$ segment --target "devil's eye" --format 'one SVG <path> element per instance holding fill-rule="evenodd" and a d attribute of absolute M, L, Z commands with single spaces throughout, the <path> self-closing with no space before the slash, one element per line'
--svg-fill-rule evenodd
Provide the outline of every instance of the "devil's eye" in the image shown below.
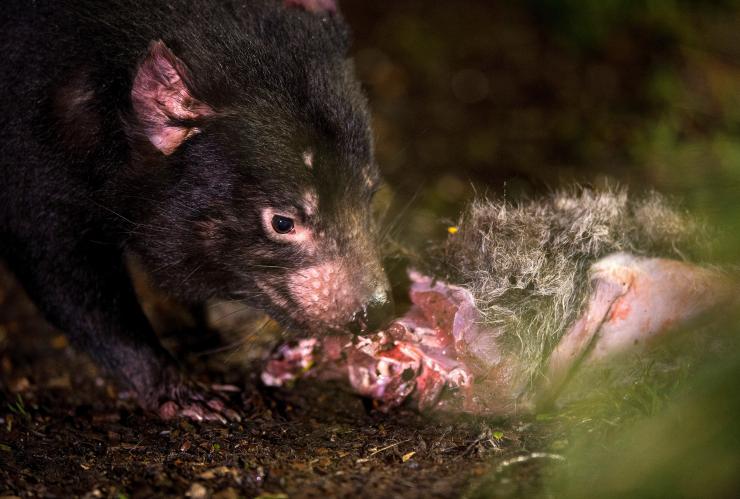
<path fill-rule="evenodd" d="M 292 232 L 294 229 L 294 220 L 290 218 L 278 215 L 274 215 L 271 223 L 273 228 L 277 233 L 282 234 L 286 234 Z"/>

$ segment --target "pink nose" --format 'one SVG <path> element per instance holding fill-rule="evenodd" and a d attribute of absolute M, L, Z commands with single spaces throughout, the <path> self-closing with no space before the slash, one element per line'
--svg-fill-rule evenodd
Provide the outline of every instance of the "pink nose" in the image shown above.
<path fill-rule="evenodd" d="M 355 313 L 353 318 L 347 326 L 347 329 L 354 334 L 360 335 L 373 333 L 389 323 L 394 315 L 394 303 L 389 291 L 380 286 L 373 294 L 368 302 L 364 305 Z"/>

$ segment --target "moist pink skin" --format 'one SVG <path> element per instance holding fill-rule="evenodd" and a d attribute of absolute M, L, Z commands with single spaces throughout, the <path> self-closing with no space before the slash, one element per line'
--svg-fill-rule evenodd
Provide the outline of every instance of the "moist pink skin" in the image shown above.
<path fill-rule="evenodd" d="M 581 316 L 570 326 L 550 356 L 543 383 L 532 393 L 523 393 L 516 380 L 517 367 L 514 355 L 507 355 L 499 345 L 502 331 L 484 325 L 471 293 L 465 289 L 434 280 L 417 272 L 410 272 L 412 308 L 386 329 L 373 335 L 361 337 L 345 335 L 303 340 L 291 346 L 282 345 L 265 367 L 262 378 L 267 385 L 280 386 L 306 373 L 318 378 L 347 380 L 354 392 L 373 399 L 379 409 L 388 410 L 410 400 L 421 410 L 438 410 L 495 415 L 507 415 L 529 411 L 552 402 L 575 369 L 583 362 L 600 362 L 616 354 L 648 344 L 675 327 L 688 322 L 729 299 L 736 287 L 720 272 L 673 260 L 638 257 L 619 252 L 596 262 L 591 269 L 591 296 Z"/>
<path fill-rule="evenodd" d="M 353 313 L 359 309 L 360 303 L 356 297 L 365 295 L 355 287 L 362 285 L 351 274 L 346 266 L 339 260 L 333 260 L 321 264 L 303 269 L 289 278 L 288 288 L 293 299 L 299 306 L 302 315 L 293 319 L 313 330 L 320 326 L 341 330 L 351 319 Z"/>

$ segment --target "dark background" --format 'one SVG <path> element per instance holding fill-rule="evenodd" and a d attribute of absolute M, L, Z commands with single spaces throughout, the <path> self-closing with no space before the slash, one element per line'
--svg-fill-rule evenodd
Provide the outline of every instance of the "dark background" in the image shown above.
<path fill-rule="evenodd" d="M 285 498 L 290 497 L 737 497 L 740 486 L 740 347 L 740 316 L 722 321 L 712 333 L 733 339 L 711 357 L 653 377 L 657 360 L 647 357 L 642 382 L 607 390 L 597 377 L 585 385 L 593 399 L 553 413 L 499 420 L 462 417 L 427 417 L 405 407 L 385 415 L 333 385 L 302 381 L 292 390 L 274 392 L 258 388 L 258 364 L 244 360 L 258 355 L 255 325 L 239 319 L 242 338 L 216 355 L 181 348 L 184 369 L 201 381 L 237 383 L 245 390 L 233 397 L 246 408 L 244 422 L 230 427 L 164 423 L 146 416 L 59 333 L 44 322 L 10 276 L 0 268 L 0 495 L 116 497 L 189 496 Z M 465 204 L 476 195 L 504 196 L 512 201 L 576 182 L 597 186 L 617 181 L 638 192 L 655 188 L 714 226 L 719 262 L 738 268 L 740 249 L 740 1 L 642 0 L 525 0 L 513 3 L 478 0 L 348 0 L 340 2 L 356 36 L 352 53 L 373 109 L 378 160 L 386 180 L 377 203 L 400 243 L 419 250 L 443 238 Z M 149 295 L 143 299 L 147 311 L 172 305 Z"/>
<path fill-rule="evenodd" d="M 403 219 L 404 235 L 418 242 L 444 233 L 444 217 L 454 219 L 465 201 L 477 192 L 499 194 L 515 199 L 572 182 L 599 185 L 614 179 L 640 190 L 653 188 L 676 196 L 688 207 L 726 223 L 735 224 L 737 205 L 725 205 L 738 197 L 740 173 L 740 8 L 733 1 L 629 1 L 527 0 L 522 2 L 397 0 L 393 1 L 346 1 L 342 5 L 355 34 L 354 52 L 358 72 L 367 89 L 374 114 L 378 159 L 396 204 L 395 214 L 414 198 Z"/>

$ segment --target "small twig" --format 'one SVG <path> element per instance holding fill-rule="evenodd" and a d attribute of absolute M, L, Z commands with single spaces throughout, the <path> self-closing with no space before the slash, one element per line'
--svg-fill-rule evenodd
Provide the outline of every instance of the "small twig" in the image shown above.
<path fill-rule="evenodd" d="M 139 448 L 141 443 L 143 442 L 144 438 L 141 438 L 134 446 L 129 449 L 129 455 L 131 456 L 135 450 Z"/>
<path fill-rule="evenodd" d="M 389 449 L 411 440 L 410 438 L 405 440 L 397 442 L 398 443 L 391 444 L 375 451 L 368 455 L 368 458 L 373 456 L 381 452 Z"/>
<path fill-rule="evenodd" d="M 410 438 L 408 439 L 391 444 L 384 447 L 376 450 L 371 453 L 365 458 L 358 459 L 358 462 L 365 462 L 367 461 L 374 456 L 379 453 L 397 446 L 401 444 L 405 443 L 411 440 Z"/>
<path fill-rule="evenodd" d="M 565 461 L 565 457 L 559 454 L 550 453 L 542 452 L 533 452 L 532 454 L 519 456 L 509 459 L 502 461 L 497 467 L 495 472 L 500 473 L 504 470 L 503 469 L 511 465 L 523 463 L 529 461 L 533 459 L 550 459 L 558 461 Z"/>

